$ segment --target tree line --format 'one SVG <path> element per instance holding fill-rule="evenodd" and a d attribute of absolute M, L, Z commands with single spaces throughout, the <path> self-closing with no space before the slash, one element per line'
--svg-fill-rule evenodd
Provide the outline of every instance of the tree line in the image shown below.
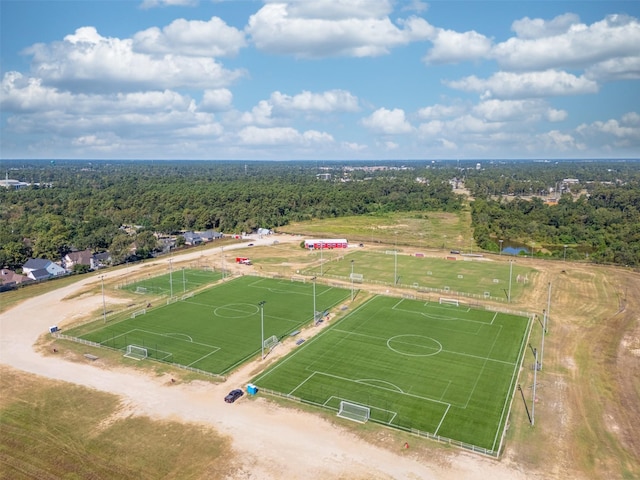
<path fill-rule="evenodd" d="M 291 222 L 333 217 L 407 211 L 435 211 L 458 212 L 466 207 L 466 199 L 452 190 L 457 180 L 470 191 L 472 224 L 476 245 L 488 251 L 498 252 L 501 241 L 538 245 L 537 254 L 595 261 L 640 266 L 640 161 L 557 162 L 483 162 L 479 170 L 474 162 L 405 162 L 407 169 L 398 162 L 375 162 L 390 167 L 385 170 L 367 169 L 368 162 L 290 162 L 106 161 L 6 162 L 2 165 L 32 186 L 19 190 L 0 189 L 0 266 L 17 269 L 29 258 L 58 259 L 73 250 L 109 251 L 116 263 L 127 260 L 134 244 L 137 258 L 150 256 L 159 247 L 154 233 L 173 234 L 190 230 L 214 230 L 226 233 L 250 232 L 260 227 L 276 229 Z M 136 234 L 124 232 L 122 225 L 137 225 Z M 317 174 L 330 172 L 330 180 L 319 180 Z M 556 196 L 558 204 L 550 205 L 543 201 Z M 576 178 L 578 183 L 562 184 L 567 178 Z"/>
<path fill-rule="evenodd" d="M 0 264 L 12 268 L 20 267 L 29 257 L 58 259 L 70 251 L 89 248 L 97 252 L 109 250 L 116 262 L 126 260 L 133 242 L 136 247 L 136 255 L 143 258 L 152 254 L 158 245 L 153 233 L 172 234 L 190 230 L 213 230 L 228 233 L 250 232 L 260 227 L 275 228 L 294 221 L 394 211 L 455 211 L 461 208 L 461 199 L 452 192 L 443 173 L 422 168 L 419 174 L 430 178 L 427 182 L 416 182 L 416 171 L 398 170 L 345 177 L 340 165 L 331 165 L 332 178 L 328 181 L 319 180 L 317 166 L 308 162 L 77 162 L 68 161 L 55 163 L 21 163 L 14 171 L 32 186 L 19 190 L 0 189 Z M 122 225 L 138 225 L 138 232 L 133 236 L 120 229 Z"/>

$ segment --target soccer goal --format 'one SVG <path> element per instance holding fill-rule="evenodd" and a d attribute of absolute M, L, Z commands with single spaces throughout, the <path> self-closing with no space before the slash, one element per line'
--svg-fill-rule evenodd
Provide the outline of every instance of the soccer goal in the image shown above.
<path fill-rule="evenodd" d="M 356 283 L 363 283 L 363 274 L 356 273 L 352 273 L 351 275 L 350 273 L 350 280 L 351 280 Z"/>
<path fill-rule="evenodd" d="M 264 340 L 263 347 L 269 351 L 271 351 L 279 342 L 278 337 L 274 335 Z"/>
<path fill-rule="evenodd" d="M 341 401 L 339 409 L 337 416 L 343 418 L 361 423 L 367 422 L 370 416 L 370 408 L 365 406 L 345 401 Z"/>
<path fill-rule="evenodd" d="M 127 345 L 126 351 L 124 357 L 130 358 L 136 360 L 142 360 L 146 358 L 148 353 L 146 348 L 135 345 Z"/>
<path fill-rule="evenodd" d="M 291 282 L 297 282 L 306 283 L 306 279 L 304 276 L 300 275 L 295 275 L 291 276 Z"/>
<path fill-rule="evenodd" d="M 458 299 L 447 298 L 445 297 L 440 297 L 439 299 L 439 303 L 442 304 L 449 304 L 457 306 L 459 306 L 459 302 Z"/>
<path fill-rule="evenodd" d="M 148 291 L 146 287 L 137 286 L 136 289 L 135 293 L 140 294 L 144 294 L 148 293 Z"/>
<path fill-rule="evenodd" d="M 142 309 L 140 310 L 139 310 L 132 312 L 131 317 L 133 319 L 137 317 L 138 316 L 146 314 L 146 309 Z"/>

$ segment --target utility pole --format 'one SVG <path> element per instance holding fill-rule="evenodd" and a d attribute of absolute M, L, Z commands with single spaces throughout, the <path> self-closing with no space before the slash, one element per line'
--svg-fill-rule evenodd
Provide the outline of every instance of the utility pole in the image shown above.
<path fill-rule="evenodd" d="M 316 277 L 314 277 L 312 278 L 313 284 L 313 315 L 314 325 L 316 322 L 316 311 L 317 313 L 316 306 Z"/>
<path fill-rule="evenodd" d="M 510 263 L 509 280 L 508 299 L 508 303 L 512 302 L 511 301 L 511 293 L 512 275 L 512 271 L 513 261 L 511 260 L 508 262 Z"/>
<path fill-rule="evenodd" d="M 103 323 L 107 324 L 106 323 L 106 307 L 104 289 L 104 275 L 103 275 L 99 278 L 101 278 L 102 288 L 102 293 L 103 313 Z"/>
<path fill-rule="evenodd" d="M 354 276 L 353 278 L 354 270 L 354 260 L 351 260 L 351 302 L 353 302 L 354 298 Z"/>
<path fill-rule="evenodd" d="M 261 358 L 264 359 L 264 304 L 267 302 L 265 301 L 258 302 L 260 303 L 259 304 L 261 313 L 261 339 L 262 337 L 261 346 Z"/>
<path fill-rule="evenodd" d="M 173 298 L 173 292 L 172 275 L 172 259 L 169 260 L 170 266 L 170 298 Z"/>
<path fill-rule="evenodd" d="M 531 425 L 534 426 L 535 420 L 535 413 L 536 391 L 537 374 L 538 366 L 538 360 L 537 349 L 534 348 L 534 360 L 535 358 L 534 371 L 533 394 L 531 414 Z"/>

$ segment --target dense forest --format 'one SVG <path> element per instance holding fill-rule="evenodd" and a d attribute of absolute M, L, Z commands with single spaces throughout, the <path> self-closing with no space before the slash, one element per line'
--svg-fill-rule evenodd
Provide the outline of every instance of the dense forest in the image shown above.
<path fill-rule="evenodd" d="M 507 241 L 516 239 L 524 244 L 539 245 L 538 254 L 575 259 L 589 259 L 594 262 L 640 266 L 640 164 L 636 162 L 621 162 L 575 163 L 568 162 L 555 164 L 543 163 L 522 164 L 515 168 L 511 165 L 498 165 L 477 171 L 467 171 L 465 185 L 476 199 L 472 203 L 472 215 L 475 242 L 482 248 L 492 251 L 499 251 L 499 240 Z M 558 203 L 546 203 L 543 199 L 554 198 Z"/>
<path fill-rule="evenodd" d="M 332 177 L 329 181 L 317 179 L 318 167 L 313 163 L 239 162 L 68 162 L 52 164 L 25 164 L 10 172 L 33 185 L 16 191 L 0 189 L 0 264 L 18 268 L 29 256 L 56 259 L 74 249 L 109 250 L 117 261 L 123 260 L 135 240 L 138 256 L 149 256 L 157 246 L 153 233 L 174 234 L 187 230 L 215 230 L 227 234 L 253 231 L 259 227 L 272 229 L 292 221 L 393 211 L 456 211 L 462 207 L 462 199 L 454 194 L 443 172 L 432 171 L 428 181 L 416 181 L 416 170 L 399 169 L 383 172 L 354 170 L 346 178 L 340 165 L 332 165 Z M 123 225 L 140 226 L 134 238 L 119 228 Z M 428 171 L 422 167 L 421 175 Z"/>
<path fill-rule="evenodd" d="M 538 254 L 583 259 L 586 251 L 591 261 L 640 266 L 640 162 L 484 162 L 479 170 L 474 162 L 377 162 L 387 169 L 374 169 L 364 162 L 325 162 L 320 166 L 314 162 L 146 162 L 68 161 L 64 162 L 6 161 L 2 163 L 8 176 L 31 184 L 18 190 L 0 188 L 0 265 L 17 269 L 30 257 L 57 259 L 72 250 L 89 248 L 97 252 L 109 250 L 116 262 L 126 260 L 135 241 L 137 257 L 151 256 L 158 247 L 154 233 L 175 234 L 188 230 L 216 230 L 227 234 L 254 231 L 257 227 L 274 228 L 299 220 L 405 211 L 461 211 L 469 203 L 466 197 L 453 193 L 456 183 L 469 189 L 475 241 L 484 250 L 499 251 L 498 240 L 538 244 Z M 133 235 L 120 228 L 125 224 L 139 227 Z M 557 204 L 551 206 L 542 200 L 557 196 Z M 319 173 L 331 173 L 330 179 L 319 179 Z M 569 178 L 579 179 L 579 183 L 562 183 Z"/>

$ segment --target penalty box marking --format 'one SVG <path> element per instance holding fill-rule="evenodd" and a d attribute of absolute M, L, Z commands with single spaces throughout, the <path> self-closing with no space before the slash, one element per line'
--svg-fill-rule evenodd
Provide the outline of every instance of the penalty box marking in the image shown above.
<path fill-rule="evenodd" d="M 383 386 L 375 385 L 362 380 L 355 380 L 320 371 L 314 371 L 305 379 L 289 392 L 289 395 L 293 395 L 294 392 L 300 388 L 307 382 L 312 379 L 315 375 L 319 375 L 337 379 L 350 383 L 364 384 L 373 388 L 376 388 L 390 392 L 407 396 L 417 399 L 425 401 L 437 403 L 445 405 L 451 405 L 450 403 L 428 397 L 417 395 L 403 391 L 394 385 L 398 390 L 387 388 Z M 382 382 L 387 383 L 390 383 L 383 380 L 378 380 Z M 373 380 L 371 379 L 363 379 L 366 380 Z"/>
<path fill-rule="evenodd" d="M 113 337 L 111 339 L 115 339 L 123 337 L 127 335 L 132 335 L 136 332 L 142 332 L 149 335 L 154 336 L 166 337 L 171 339 L 193 344 L 198 345 L 212 349 L 214 353 L 222 348 L 217 346 L 198 342 L 184 340 L 174 337 L 175 333 L 163 334 L 164 333 L 153 332 L 141 329 L 133 329 Z M 100 342 L 101 345 L 105 343 L 110 339 Z M 148 346 L 143 348 L 149 348 Z M 181 335 L 186 335 L 184 334 L 178 334 Z"/>

